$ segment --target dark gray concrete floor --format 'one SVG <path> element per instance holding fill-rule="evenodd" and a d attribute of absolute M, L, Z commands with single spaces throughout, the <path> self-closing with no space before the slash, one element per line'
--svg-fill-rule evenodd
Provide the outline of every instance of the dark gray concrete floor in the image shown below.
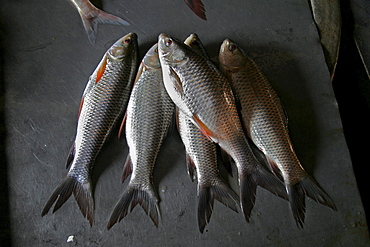
<path fill-rule="evenodd" d="M 246 246 L 369 246 L 369 237 L 365 214 L 345 137 L 349 146 L 355 147 L 351 138 L 352 122 L 347 120 L 348 131 L 344 130 L 339 110 L 308 3 L 304 0 L 270 1 L 205 1 L 208 20 L 204 21 L 195 16 L 181 0 L 146 1 L 104 1 L 100 7 L 129 21 L 132 25 L 126 28 L 106 25 L 100 25 L 96 44 L 89 43 L 76 10 L 67 0 L 44 1 L 2 1 L 0 11 L 2 36 L 1 51 L 2 64 L 0 81 L 1 109 L 1 188 L 2 192 L 1 223 L 2 244 L 20 246 Z M 126 184 L 120 184 L 120 175 L 127 151 L 126 141 L 111 138 L 97 159 L 94 171 L 95 197 L 95 225 L 91 228 L 80 212 L 74 199 L 70 198 L 56 213 L 40 217 L 41 210 L 54 188 L 65 175 L 64 163 L 74 137 L 79 101 L 87 80 L 108 47 L 116 40 L 128 32 L 138 33 L 141 56 L 156 42 L 159 33 L 164 32 L 184 40 L 192 31 L 199 35 L 211 57 L 215 57 L 223 39 L 228 37 L 236 41 L 254 58 L 278 93 L 288 113 L 291 137 L 303 165 L 333 199 L 338 209 L 337 213 L 309 199 L 306 200 L 306 221 L 303 231 L 297 228 L 291 216 L 287 202 L 259 188 L 250 224 L 237 214 L 217 202 L 210 222 L 204 234 L 199 234 L 196 218 L 196 183 L 192 183 L 186 173 L 184 149 L 176 132 L 172 133 L 158 158 L 154 181 L 160 197 L 161 220 L 158 230 L 138 206 L 121 222 L 107 232 L 106 225 L 111 212 Z M 343 91 L 340 87 L 346 81 L 335 79 L 336 95 L 340 95 Z M 231 185 L 236 189 L 236 177 L 228 177 Z M 357 162 L 358 153 L 351 151 L 352 160 Z M 69 236 L 74 236 L 74 242 L 66 243 Z M 339 70 L 346 70 L 347 66 L 342 62 Z M 339 107 L 347 103 L 338 99 Z M 344 106 L 341 111 L 342 117 L 346 114 Z"/>

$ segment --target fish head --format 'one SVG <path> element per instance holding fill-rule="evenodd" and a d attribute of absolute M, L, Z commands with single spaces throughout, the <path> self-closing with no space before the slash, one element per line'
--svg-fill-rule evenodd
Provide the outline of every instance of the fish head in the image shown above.
<path fill-rule="evenodd" d="M 158 41 L 158 45 L 159 57 L 162 65 L 174 66 L 183 64 L 187 62 L 188 58 L 187 53 L 187 49 L 191 49 L 188 47 L 180 41 L 167 35 L 163 33 L 159 35 Z"/>
<path fill-rule="evenodd" d="M 158 48 L 158 44 L 156 43 L 150 48 L 144 57 L 142 63 L 145 69 L 160 69 L 161 67 L 161 65 L 159 59 Z"/>
<path fill-rule="evenodd" d="M 245 53 L 235 42 L 230 39 L 226 38 L 223 42 L 220 48 L 219 57 L 219 61 L 221 66 L 228 68 L 238 68 L 243 66 L 247 63 L 248 59 L 248 57 Z"/>
<path fill-rule="evenodd" d="M 110 58 L 115 61 L 119 61 L 123 60 L 126 56 L 131 54 L 136 50 L 138 45 L 137 42 L 137 35 L 134 33 L 129 33 L 121 38 L 113 44 L 107 53 Z"/>
<path fill-rule="evenodd" d="M 197 34 L 194 33 L 190 34 L 184 42 L 183 43 L 195 50 L 201 55 L 204 56 L 208 59 L 210 59 L 205 49 L 205 48 Z"/>
<path fill-rule="evenodd" d="M 184 42 L 187 45 L 191 47 L 196 49 L 200 47 L 200 40 L 197 34 L 195 33 L 193 33 L 189 35 Z"/>

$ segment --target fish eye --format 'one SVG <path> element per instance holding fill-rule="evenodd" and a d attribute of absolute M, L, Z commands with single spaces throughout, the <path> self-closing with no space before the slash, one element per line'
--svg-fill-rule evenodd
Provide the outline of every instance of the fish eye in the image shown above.
<path fill-rule="evenodd" d="M 153 51 L 156 53 L 158 53 L 158 48 L 157 48 Z"/>
<path fill-rule="evenodd" d="M 234 44 L 230 44 L 228 48 L 230 51 L 233 51 L 238 47 Z"/>
<path fill-rule="evenodd" d="M 125 42 L 123 43 L 125 43 L 127 44 L 131 42 L 131 39 L 127 39 L 123 41 Z"/>
<path fill-rule="evenodd" d="M 165 44 L 166 44 L 167 47 L 171 45 L 172 45 L 173 42 L 172 39 L 168 39 Z"/>

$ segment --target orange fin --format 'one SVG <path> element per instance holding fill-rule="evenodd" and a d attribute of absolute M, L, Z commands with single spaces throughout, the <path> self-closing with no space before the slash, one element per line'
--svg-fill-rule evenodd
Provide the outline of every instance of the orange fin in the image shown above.
<path fill-rule="evenodd" d="M 194 113 L 193 117 L 193 121 L 194 120 L 197 126 L 206 137 L 212 141 L 212 137 L 214 137 L 214 133 L 201 121 Z"/>
<path fill-rule="evenodd" d="M 101 62 L 98 66 L 99 66 L 97 72 L 95 83 L 98 83 L 102 77 L 105 71 L 107 63 L 107 56 L 104 56 L 103 60 Z"/>

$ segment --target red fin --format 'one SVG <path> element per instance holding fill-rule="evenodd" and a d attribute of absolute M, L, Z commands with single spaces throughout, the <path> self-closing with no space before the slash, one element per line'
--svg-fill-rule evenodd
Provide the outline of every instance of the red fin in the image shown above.
<path fill-rule="evenodd" d="M 127 177 L 132 173 L 132 164 L 131 160 L 130 155 L 128 155 L 123 169 L 122 178 L 122 182 L 124 182 Z"/>
<path fill-rule="evenodd" d="M 210 138 L 213 137 L 214 137 L 214 133 L 199 119 L 196 115 L 193 115 L 193 119 L 196 123 L 198 127 L 205 136 L 212 141 L 214 141 Z"/>
<path fill-rule="evenodd" d="M 204 20 L 208 20 L 206 18 L 204 5 L 201 0 L 184 0 L 185 2 L 192 11 L 200 18 Z"/>
<path fill-rule="evenodd" d="M 103 59 L 103 60 L 99 66 L 96 77 L 96 79 L 95 83 L 98 83 L 102 77 L 105 71 L 107 63 L 107 59 L 108 60 L 106 56 Z"/>
<path fill-rule="evenodd" d="M 123 135 L 124 129 L 124 128 L 126 121 L 127 117 L 127 113 L 126 112 L 121 123 L 118 133 L 118 137 L 120 140 L 122 133 Z"/>

